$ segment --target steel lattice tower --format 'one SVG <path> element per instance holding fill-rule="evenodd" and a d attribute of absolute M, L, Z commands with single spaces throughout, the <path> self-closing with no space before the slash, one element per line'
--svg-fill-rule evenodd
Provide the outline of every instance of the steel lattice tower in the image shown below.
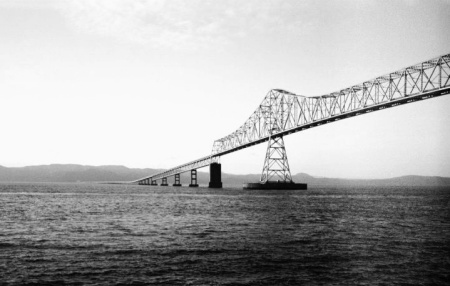
<path fill-rule="evenodd" d="M 261 183 L 274 182 L 280 182 L 291 183 L 292 179 L 289 166 L 283 138 L 281 135 L 280 137 L 274 138 L 273 137 L 269 139 L 264 165 L 260 181 Z"/>
<path fill-rule="evenodd" d="M 288 111 L 291 107 L 291 105 L 284 95 L 276 92 L 270 92 L 261 106 L 264 110 L 263 113 L 265 117 L 265 122 L 269 129 L 269 135 L 268 145 L 266 153 L 264 165 L 260 181 L 261 183 L 276 182 L 291 183 L 292 181 L 286 152 L 284 143 L 283 136 L 276 137 L 272 137 L 272 134 L 279 132 L 284 126 L 288 115 Z"/>

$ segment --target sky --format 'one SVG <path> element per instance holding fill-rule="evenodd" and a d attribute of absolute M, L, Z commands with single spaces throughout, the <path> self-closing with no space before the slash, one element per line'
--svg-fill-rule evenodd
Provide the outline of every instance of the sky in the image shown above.
<path fill-rule="evenodd" d="M 413 1 L 390 1 L 202 0 L 0 0 L 0 165 L 10 167 L 51 164 L 122 165 L 132 168 L 170 168 L 210 154 L 213 142 L 233 132 L 250 116 L 270 89 L 277 88 L 308 96 L 323 95 L 450 52 L 450 0 Z M 292 174 L 303 172 L 316 176 L 347 178 L 386 178 L 405 175 L 450 176 L 450 112 L 450 94 L 337 122 L 287 136 L 285 142 Z M 221 157 L 222 171 L 235 174 L 260 173 L 263 166 L 266 143 Z"/>

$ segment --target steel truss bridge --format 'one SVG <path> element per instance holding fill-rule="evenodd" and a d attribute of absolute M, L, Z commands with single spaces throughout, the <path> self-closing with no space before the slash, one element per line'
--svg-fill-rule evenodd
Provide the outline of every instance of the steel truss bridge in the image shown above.
<path fill-rule="evenodd" d="M 349 87 L 335 92 L 319 96 L 304 96 L 280 89 L 270 90 L 264 98 L 262 102 L 244 123 L 234 132 L 224 137 L 214 141 L 211 154 L 201 158 L 137 180 L 131 183 L 155 185 L 157 180 L 163 180 L 163 185 L 167 185 L 167 177 L 175 176 L 175 182 L 179 184 L 180 173 L 191 171 L 195 177 L 194 186 L 196 183 L 196 169 L 219 162 L 221 156 L 264 142 L 270 141 L 262 176 L 261 181 L 269 181 L 274 175 L 286 180 L 290 180 L 290 174 L 283 142 L 279 144 L 284 136 L 311 128 L 380 110 L 448 94 L 450 90 L 450 54 L 446 54 L 400 70 Z M 278 159 L 271 155 L 277 150 L 281 150 Z M 273 147 L 276 143 L 279 147 Z"/>

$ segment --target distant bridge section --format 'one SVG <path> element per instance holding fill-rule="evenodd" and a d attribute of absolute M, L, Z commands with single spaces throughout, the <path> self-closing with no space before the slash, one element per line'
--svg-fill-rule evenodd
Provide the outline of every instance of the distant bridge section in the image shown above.
<path fill-rule="evenodd" d="M 229 135 L 214 141 L 211 155 L 203 157 L 199 159 L 153 175 L 134 181 L 136 183 L 146 183 L 217 163 L 220 156 L 279 137 L 340 120 L 400 105 L 444 95 L 450 93 L 450 53 L 376 78 L 329 94 L 307 97 L 280 89 L 270 90 L 261 103 L 241 127 Z"/>

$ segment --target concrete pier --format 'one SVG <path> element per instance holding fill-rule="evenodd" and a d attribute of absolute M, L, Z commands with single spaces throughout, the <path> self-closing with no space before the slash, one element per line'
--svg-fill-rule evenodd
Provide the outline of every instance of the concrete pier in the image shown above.
<path fill-rule="evenodd" d="M 268 182 L 264 183 L 246 183 L 243 185 L 243 189 L 265 190 L 306 190 L 307 188 L 307 184 L 298 183 L 290 182 Z"/>
<path fill-rule="evenodd" d="M 162 182 L 160 186 L 168 186 L 167 179 L 165 176 L 163 179 L 162 177 Z"/>
<path fill-rule="evenodd" d="M 192 170 L 191 171 L 191 184 L 190 182 L 189 187 L 198 187 L 197 176 L 197 171 L 198 170 L 194 169 Z"/>
<path fill-rule="evenodd" d="M 180 187 L 178 186 L 182 186 L 180 182 L 180 174 L 175 174 L 174 181 L 174 182 L 173 186 Z"/>
<path fill-rule="evenodd" d="M 212 163 L 210 166 L 210 177 L 209 188 L 222 188 L 221 175 L 221 164 L 217 163 Z"/>

